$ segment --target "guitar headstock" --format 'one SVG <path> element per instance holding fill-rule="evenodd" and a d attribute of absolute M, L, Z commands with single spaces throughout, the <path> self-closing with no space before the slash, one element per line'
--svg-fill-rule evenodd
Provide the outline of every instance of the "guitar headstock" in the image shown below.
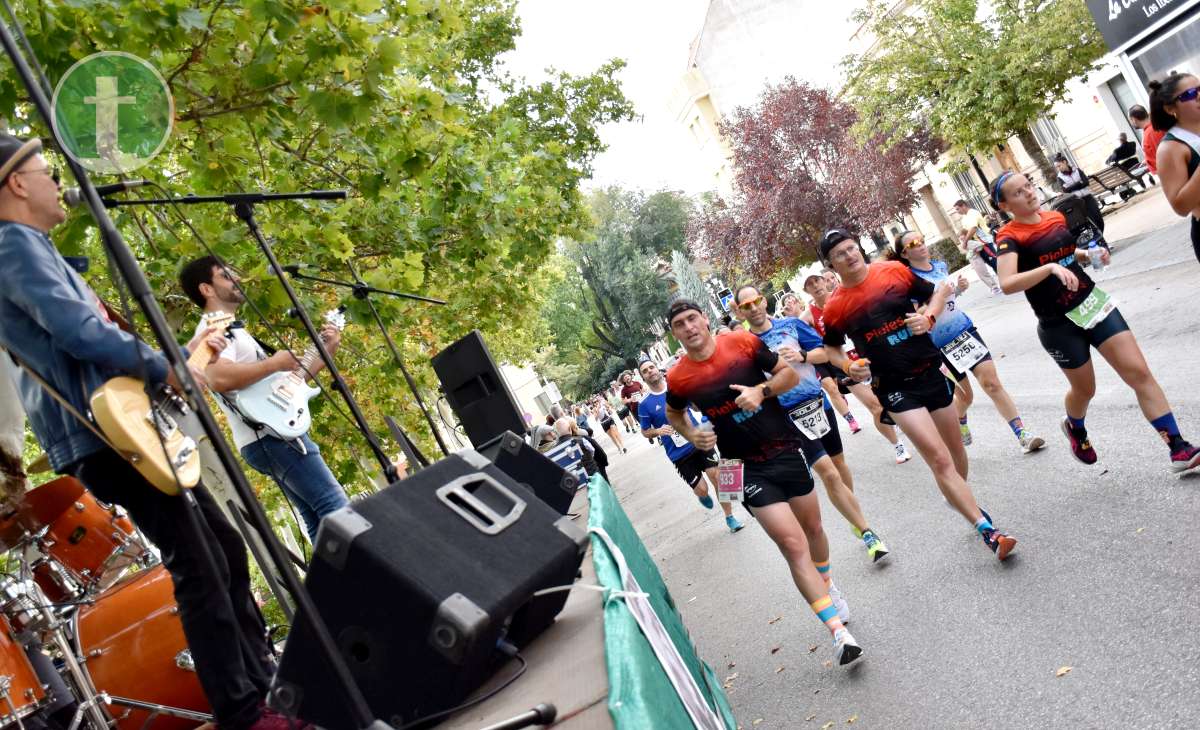
<path fill-rule="evenodd" d="M 327 311 L 324 315 L 324 323 L 334 327 L 340 331 L 345 329 L 347 321 L 344 307 L 340 307 Z"/>
<path fill-rule="evenodd" d="M 214 311 L 216 312 L 207 312 L 202 315 L 202 319 L 205 328 L 216 328 L 224 330 L 235 320 L 234 315 L 226 312 Z"/>

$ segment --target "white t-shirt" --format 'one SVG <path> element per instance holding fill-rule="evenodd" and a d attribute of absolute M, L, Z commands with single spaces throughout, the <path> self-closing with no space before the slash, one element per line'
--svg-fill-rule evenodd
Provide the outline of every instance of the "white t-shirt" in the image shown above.
<path fill-rule="evenodd" d="M 265 352 L 244 327 L 230 329 L 232 336 L 228 345 L 220 354 L 220 358 L 237 363 L 252 363 L 267 357 Z M 218 397 L 215 399 L 227 419 L 236 448 L 240 451 L 243 447 L 257 440 L 257 433 L 245 423 L 241 416 L 226 405 L 225 399 Z M 238 391 L 230 391 L 222 395 L 231 400 Z M 202 319 L 195 330 L 198 335 L 205 326 Z"/>
<path fill-rule="evenodd" d="M 986 221 L 980 212 L 974 209 L 969 209 L 966 213 L 961 216 L 962 228 L 969 231 L 974 230 L 974 235 L 968 239 L 967 244 L 968 248 L 973 252 L 979 248 L 985 243 L 991 243 L 993 238 L 987 226 Z"/>

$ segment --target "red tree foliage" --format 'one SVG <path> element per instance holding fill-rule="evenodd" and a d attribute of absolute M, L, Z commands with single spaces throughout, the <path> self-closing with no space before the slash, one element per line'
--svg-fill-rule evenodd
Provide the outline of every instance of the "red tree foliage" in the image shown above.
<path fill-rule="evenodd" d="M 736 109 L 731 119 L 720 128 L 732 146 L 735 194 L 733 200 L 714 199 L 692 219 L 687 236 L 694 254 L 727 271 L 736 269 L 756 277 L 767 277 L 816 258 L 816 245 L 826 230 L 838 226 L 858 233 L 874 230 L 912 210 L 920 199 L 912 184 L 922 164 L 936 160 L 943 146 L 925 133 L 890 142 L 883 134 L 860 145 L 849 131 L 858 118 L 854 109 L 828 92 L 789 77 L 780 85 L 766 87 L 756 107 Z"/>

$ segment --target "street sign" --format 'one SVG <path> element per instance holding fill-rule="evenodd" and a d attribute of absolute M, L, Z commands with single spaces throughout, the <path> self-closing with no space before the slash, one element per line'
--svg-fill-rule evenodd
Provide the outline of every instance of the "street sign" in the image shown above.
<path fill-rule="evenodd" d="M 1200 0 L 1086 0 L 1088 7 L 1110 50 L 1117 51 L 1139 35 L 1169 15 L 1175 14 Z"/>

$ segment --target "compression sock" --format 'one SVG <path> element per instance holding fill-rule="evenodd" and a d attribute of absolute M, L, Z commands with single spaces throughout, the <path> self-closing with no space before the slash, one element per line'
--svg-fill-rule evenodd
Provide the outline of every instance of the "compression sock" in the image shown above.
<path fill-rule="evenodd" d="M 852 412 L 848 410 L 846 413 L 842 414 L 844 419 L 849 423 L 855 422 L 855 419 Z"/>
<path fill-rule="evenodd" d="M 810 606 L 819 619 L 826 624 L 832 634 L 844 628 L 844 626 L 830 597 L 827 593 L 825 596 L 810 604 Z"/>
<path fill-rule="evenodd" d="M 987 517 L 982 515 L 975 523 L 975 527 L 982 536 L 987 537 L 987 533 L 995 529 Z"/>
<path fill-rule="evenodd" d="M 1020 438 L 1021 433 L 1024 428 L 1022 419 L 1019 416 L 1007 422 L 1016 437 Z"/>
<path fill-rule="evenodd" d="M 1077 430 L 1085 430 L 1084 418 L 1075 418 L 1067 414 L 1067 419 L 1069 424 L 1072 429 Z"/>
<path fill-rule="evenodd" d="M 1183 441 L 1174 417 L 1172 412 L 1169 412 L 1157 418 L 1150 421 L 1150 423 L 1156 430 L 1173 453 L 1182 445 Z"/>
<path fill-rule="evenodd" d="M 814 564 L 817 570 L 827 587 L 832 583 L 832 579 L 830 575 L 830 562 L 826 561 L 822 562 L 814 561 Z"/>

